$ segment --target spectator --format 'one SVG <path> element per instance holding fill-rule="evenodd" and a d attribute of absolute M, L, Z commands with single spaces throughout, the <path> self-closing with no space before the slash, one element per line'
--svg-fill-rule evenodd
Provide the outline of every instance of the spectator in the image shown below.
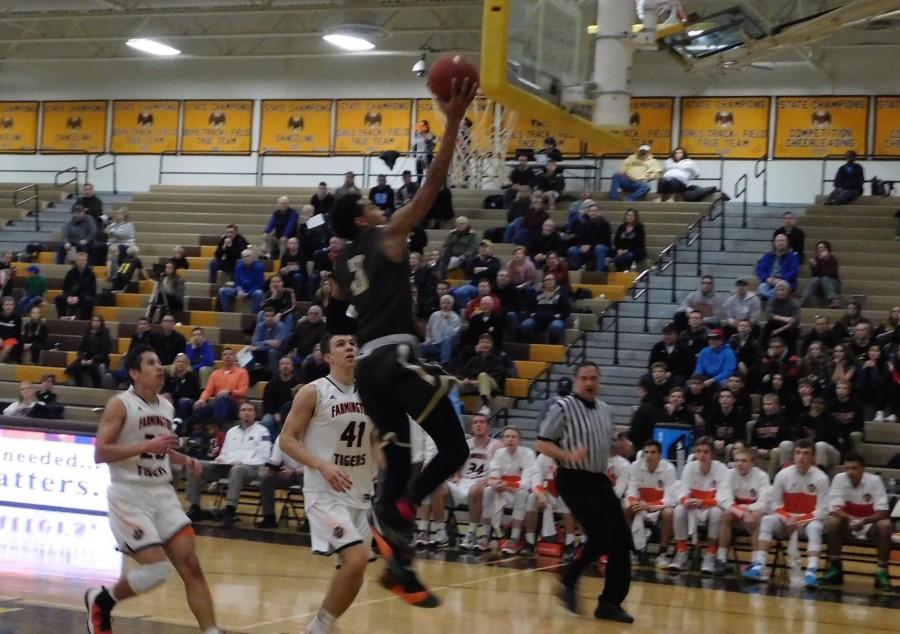
<path fill-rule="evenodd" d="M 140 345 L 148 345 L 156 351 L 157 339 L 156 335 L 152 332 L 149 320 L 145 317 L 141 317 L 137 319 L 134 331 L 129 342 L 128 352 Z M 123 376 L 127 377 L 127 373 Z"/>
<path fill-rule="evenodd" d="M 503 235 L 502 242 L 510 244 L 515 243 L 525 217 L 531 207 L 532 193 L 532 189 L 526 185 L 521 185 L 515 197 L 512 201 L 507 211 L 506 218 L 507 225 L 503 230 Z"/>
<path fill-rule="evenodd" d="M 536 160 L 541 163 L 545 164 L 551 160 L 557 161 L 558 162 L 563 160 L 563 156 L 559 149 L 558 150 L 556 139 L 553 137 L 546 137 L 544 140 L 544 148 L 536 154 Z"/>
<path fill-rule="evenodd" d="M 13 253 L 10 251 L 4 251 L 0 257 L 0 296 L 12 295 L 13 283 L 17 273 L 16 269 L 12 267 Z"/>
<path fill-rule="evenodd" d="M 244 402 L 240 409 L 240 424 L 228 430 L 221 451 L 213 462 L 201 461 L 202 470 L 199 476 L 189 470 L 186 494 L 190 505 L 188 516 L 194 522 L 208 518 L 209 514 L 200 508 L 200 503 L 202 488 L 205 483 L 224 478 L 228 478 L 227 503 L 220 525 L 221 528 L 231 528 L 237 520 L 235 516 L 241 492 L 245 485 L 259 478 L 262 466 L 266 463 L 271 453 L 272 445 L 271 437 L 265 427 L 256 421 L 256 409 L 252 403 Z"/>
<path fill-rule="evenodd" d="M 355 183 L 355 174 L 351 171 L 345 172 L 345 179 L 343 184 L 334 191 L 334 200 L 335 202 L 344 196 L 352 193 L 355 194 L 362 194 Z"/>
<path fill-rule="evenodd" d="M 867 318 L 863 316 L 860 302 L 856 300 L 852 300 L 846 303 L 845 313 L 834 325 L 834 332 L 839 341 L 844 341 L 850 338 L 854 332 L 857 325 L 863 322 L 868 322 Z"/>
<path fill-rule="evenodd" d="M 708 333 L 707 329 L 703 324 L 702 314 L 698 311 L 692 311 L 688 317 L 688 329 L 679 334 L 679 340 L 691 355 L 692 364 L 696 360 L 700 353 L 708 344 Z"/>
<path fill-rule="evenodd" d="M 750 417 L 748 412 L 737 406 L 734 394 L 729 389 L 725 388 L 719 392 L 716 407 L 712 409 L 706 423 L 706 434 L 714 439 L 714 446 L 716 453 L 719 457 L 727 459 L 731 454 L 732 449 L 735 443 L 746 443 L 747 439 L 746 427 Z"/>
<path fill-rule="evenodd" d="M 801 346 L 801 355 L 805 355 L 809 347 L 813 342 L 818 341 L 822 343 L 825 350 L 830 352 L 838 343 L 838 339 L 827 317 L 821 316 L 815 316 L 813 329 L 808 332 L 803 338 Z"/>
<path fill-rule="evenodd" d="M 93 252 L 95 242 L 97 235 L 97 226 L 93 218 L 87 215 L 83 206 L 77 204 L 73 207 L 71 220 L 62 228 L 63 240 L 57 254 L 56 263 L 61 264 L 76 259 L 76 252 L 84 252 L 90 257 Z"/>
<path fill-rule="evenodd" d="M 451 219 L 455 216 L 453 205 L 453 196 L 449 186 L 445 185 L 438 193 L 434 202 L 426 215 L 426 228 L 431 228 L 438 229 L 447 221 Z"/>
<path fill-rule="evenodd" d="M 299 369 L 299 380 L 301 384 L 309 383 L 319 378 L 327 376 L 329 372 L 329 365 L 322 354 L 320 344 L 316 344 L 311 352 L 303 361 Z"/>
<path fill-rule="evenodd" d="M 872 325 L 868 322 L 861 322 L 855 326 L 852 337 L 846 344 L 849 352 L 857 363 L 862 363 L 867 359 L 869 349 L 875 342 L 872 336 Z"/>
<path fill-rule="evenodd" d="M 658 183 L 658 192 L 663 202 L 675 202 L 678 197 L 686 191 L 691 181 L 700 177 L 696 164 L 682 147 L 678 147 L 673 150 L 669 158 L 665 161 L 663 174 Z"/>
<path fill-rule="evenodd" d="M 477 255 L 469 261 L 466 267 L 466 271 L 470 279 L 470 284 L 455 289 L 454 296 L 461 304 L 468 304 L 478 293 L 478 287 L 482 281 L 488 282 L 491 286 L 495 283 L 497 274 L 500 269 L 501 262 L 494 254 L 492 241 L 485 239 L 479 243 Z"/>
<path fill-rule="evenodd" d="M 550 218 L 545 208 L 545 202 L 542 194 L 538 189 L 532 193 L 531 204 L 528 210 L 522 220 L 520 227 L 516 233 L 515 238 L 516 244 L 527 245 L 532 244 L 541 232 L 544 222 Z"/>
<path fill-rule="evenodd" d="M 613 176 L 609 200 L 618 200 L 620 189 L 630 194 L 628 200 L 635 201 L 641 199 L 651 191 L 651 182 L 659 178 L 662 171 L 658 161 L 653 156 L 649 145 L 644 144 L 639 147 L 637 152 L 624 159 L 619 171 Z"/>
<path fill-rule="evenodd" d="M 640 401 L 631 418 L 629 429 L 629 438 L 635 446 L 642 446 L 651 439 L 655 425 L 663 420 L 667 414 L 664 410 L 663 406 L 649 390 L 643 381 L 638 381 L 637 390 Z"/>
<path fill-rule="evenodd" d="M 816 393 L 817 390 L 816 381 L 806 376 L 801 376 L 797 383 L 797 391 L 795 396 L 798 416 L 809 412 L 812 404 L 812 398 Z"/>
<path fill-rule="evenodd" d="M 329 276 L 322 276 L 319 287 L 314 294 L 313 298 L 313 304 L 322 308 L 323 312 L 326 310 L 332 298 L 334 290 L 334 284 L 329 272 Z"/>
<path fill-rule="evenodd" d="M 695 425 L 694 413 L 686 407 L 686 394 L 684 389 L 680 387 L 674 387 L 669 392 L 667 400 L 664 406 L 664 418 L 657 422 L 663 422 L 687 425 Z"/>
<path fill-rule="evenodd" d="M 88 256 L 86 252 L 81 252 L 75 256 L 75 262 L 71 269 L 65 275 L 62 286 L 62 292 L 54 300 L 59 318 L 69 320 L 77 318 L 83 320 L 90 319 L 96 301 L 97 289 L 96 278 L 92 270 L 87 266 Z"/>
<path fill-rule="evenodd" d="M 774 374 L 781 374 L 787 384 L 788 389 L 792 391 L 796 388 L 796 382 L 799 377 L 799 360 L 792 350 L 787 347 L 784 338 L 776 336 L 771 338 L 760 366 L 761 379 L 763 386 L 771 385 Z"/>
<path fill-rule="evenodd" d="M 852 384 L 845 380 L 836 381 L 834 398 L 831 402 L 829 409 L 838 423 L 842 446 L 845 451 L 857 451 L 863 439 L 864 422 L 863 409 L 853 392 Z"/>
<path fill-rule="evenodd" d="M 536 183 L 536 188 L 542 191 L 546 205 L 551 208 L 555 207 L 556 202 L 558 198 L 563 192 L 565 188 L 565 178 L 558 169 L 557 163 L 555 159 L 549 159 L 546 164 L 542 172 L 538 175 Z"/>
<path fill-rule="evenodd" d="M 265 471 L 259 483 L 260 497 L 260 505 L 262 513 L 262 519 L 255 523 L 256 528 L 263 529 L 276 528 L 278 524 L 275 514 L 275 493 L 277 489 L 286 489 L 302 485 L 304 468 L 301 464 L 281 451 L 280 443 L 274 441 L 270 457 L 265 466 Z"/>
<path fill-rule="evenodd" d="M 801 360 L 798 374 L 801 380 L 805 379 L 812 382 L 818 392 L 825 392 L 831 384 L 831 378 L 834 370 L 828 355 L 826 353 L 824 345 L 821 341 L 816 340 L 809 345 L 806 353 Z"/>
<path fill-rule="evenodd" d="M 759 297 L 754 293 L 749 292 L 747 279 L 738 278 L 735 283 L 735 291 L 729 295 L 722 306 L 723 327 L 727 334 L 733 334 L 737 331 L 738 323 L 743 320 L 748 320 L 753 328 L 757 330 L 761 312 L 761 303 Z"/>
<path fill-rule="evenodd" d="M 287 196 L 280 196 L 277 201 L 278 206 L 272 214 L 263 232 L 266 258 L 275 260 L 285 249 L 287 239 L 295 234 L 299 217 L 297 211 L 291 207 Z"/>
<path fill-rule="evenodd" d="M 811 299 L 820 293 L 824 295 L 830 309 L 840 309 L 839 297 L 841 289 L 841 283 L 839 273 L 839 264 L 837 259 L 832 253 L 831 244 L 827 241 L 819 241 L 816 246 L 817 256 L 809 260 L 810 268 L 810 279 L 803 294 L 802 305 L 806 305 Z"/>
<path fill-rule="evenodd" d="M 551 274 L 555 277 L 558 286 L 569 296 L 572 291 L 568 265 L 565 261 L 561 260 L 557 252 L 553 250 L 547 252 L 546 260 L 544 260 L 543 275 Z"/>
<path fill-rule="evenodd" d="M 778 395 L 782 410 L 791 425 L 797 420 L 800 413 L 801 407 L 798 394 L 798 385 L 795 377 L 788 377 L 784 374 L 780 372 L 773 372 L 770 376 L 770 381 L 763 384 L 763 391 Z"/>
<path fill-rule="evenodd" d="M 503 320 L 495 306 L 501 305 L 494 295 L 488 295 L 480 298 L 479 310 L 468 319 L 468 326 L 462 336 L 462 344 L 468 348 L 474 347 L 482 335 L 488 334 L 492 337 L 495 349 L 501 349 L 503 341 Z"/>
<path fill-rule="evenodd" d="M 798 255 L 798 266 L 803 262 L 804 256 L 805 235 L 803 231 L 796 226 L 796 217 L 793 212 L 789 211 L 783 213 L 783 226 L 775 230 L 772 235 L 773 240 L 780 235 L 785 235 L 788 239 L 789 249 Z"/>
<path fill-rule="evenodd" d="M 649 373 L 642 376 L 640 380 L 643 386 L 647 391 L 649 396 L 660 406 L 664 405 L 669 393 L 673 387 L 681 387 L 672 378 L 672 376 L 664 362 L 655 362 L 649 369 Z"/>
<path fill-rule="evenodd" d="M 18 390 L 19 395 L 18 399 L 4 408 L 2 412 L 3 416 L 20 417 L 26 417 L 31 415 L 31 411 L 37 403 L 34 387 L 30 381 L 21 381 Z"/>
<path fill-rule="evenodd" d="M 433 159 L 433 156 L 438 139 L 431 131 L 429 121 L 422 119 L 417 126 L 413 141 L 412 151 L 416 159 L 417 182 L 421 183 L 425 174 Z"/>
<path fill-rule="evenodd" d="M 781 234 L 775 237 L 773 241 L 773 250 L 763 255 L 757 263 L 756 271 L 759 281 L 758 294 L 767 301 L 774 297 L 776 284 L 780 281 L 785 281 L 792 291 L 796 286 L 800 261 L 798 255 L 789 248 L 787 235 Z"/>
<path fill-rule="evenodd" d="M 285 323 L 279 322 L 274 307 L 268 306 L 263 311 L 263 321 L 256 326 L 251 344 L 251 349 L 256 363 L 264 364 L 274 376 L 278 371 L 278 366 L 282 347 L 290 334 Z"/>
<path fill-rule="evenodd" d="M 728 379 L 736 369 L 737 364 L 733 349 L 728 345 L 723 345 L 724 335 L 721 329 L 712 329 L 709 333 L 708 346 L 701 351 L 698 357 L 695 373 L 707 377 L 705 387 L 715 388 L 717 384 L 724 387 Z"/>
<path fill-rule="evenodd" d="M 301 210 L 301 214 L 298 222 L 296 236 L 299 244 L 298 251 L 303 254 L 303 270 L 306 271 L 306 262 L 312 259 L 315 263 L 317 253 L 322 249 L 327 249 L 332 238 L 329 225 L 325 216 L 315 215 L 315 209 L 310 205 L 305 205 Z"/>
<path fill-rule="evenodd" d="M 800 304 L 791 297 L 791 289 L 786 281 L 782 280 L 775 284 L 775 296 L 768 302 L 767 309 L 769 318 L 763 328 L 761 339 L 761 346 L 767 346 L 770 338 L 774 336 L 778 336 L 785 340 L 788 350 L 792 352 L 796 350 L 797 339 L 799 331 L 800 317 Z"/>
<path fill-rule="evenodd" d="M 471 300 L 466 306 L 465 312 L 465 316 L 467 320 L 480 313 L 482 309 L 481 301 L 484 297 L 489 296 L 493 299 L 492 307 L 493 313 L 498 315 L 502 313 L 502 306 L 499 298 L 493 294 L 491 284 L 487 280 L 483 280 L 478 284 L 477 296 Z"/>
<path fill-rule="evenodd" d="M 410 281 L 417 290 L 421 301 L 426 303 L 430 301 L 435 294 L 438 281 L 438 267 L 434 266 L 430 263 L 427 265 L 422 263 L 422 253 L 411 251 L 409 255 L 410 275 Z"/>
<path fill-rule="evenodd" d="M 580 192 L 580 198 L 571 204 L 567 213 L 567 219 L 563 229 L 567 233 L 574 233 L 581 221 L 586 219 L 589 206 L 596 203 L 592 198 L 592 193 L 590 189 L 585 189 Z"/>
<path fill-rule="evenodd" d="M 284 421 L 290 409 L 296 388 L 299 384 L 294 374 L 294 367 L 292 358 L 285 356 L 279 359 L 276 370 L 273 374 L 273 378 L 267 383 L 263 393 L 263 416 L 260 423 L 267 428 L 273 440 L 277 438 L 283 426 Z"/>
<path fill-rule="evenodd" d="M 875 336 L 881 345 L 896 347 L 900 344 L 900 305 L 896 305 L 891 307 L 885 322 L 881 323 L 875 332 Z"/>
<path fill-rule="evenodd" d="M 573 246 L 568 249 L 568 255 L 571 268 L 576 271 L 581 268 L 589 258 L 593 255 L 596 271 L 606 271 L 608 255 L 612 244 L 612 231 L 609 222 L 604 218 L 599 206 L 592 201 L 585 201 L 581 208 L 585 210 L 574 228 Z"/>
<path fill-rule="evenodd" d="M 410 202 L 418 190 L 419 186 L 413 180 L 410 170 L 404 170 L 401 175 L 402 185 L 395 191 L 395 204 L 397 209 L 401 208 Z"/>
<path fill-rule="evenodd" d="M 515 335 L 520 322 L 520 312 L 524 309 L 525 297 L 526 294 L 522 287 L 518 286 L 511 281 L 510 275 L 508 269 L 503 269 L 497 273 L 497 284 L 494 290 L 495 294 L 499 299 L 505 316 L 505 320 L 507 330 L 511 335 Z"/>
<path fill-rule="evenodd" d="M 167 314 L 173 315 L 184 310 L 185 292 L 185 283 L 178 273 L 173 262 L 169 261 L 164 264 L 163 272 L 158 281 L 155 290 L 148 307 L 148 319 L 152 320 L 157 309 L 159 309 L 161 317 Z"/>
<path fill-rule="evenodd" d="M 138 276 L 138 281 L 143 280 L 149 281 L 151 279 L 146 271 L 140 258 L 140 249 L 136 246 L 129 246 L 126 252 L 126 256 L 119 264 L 118 268 L 113 272 L 109 272 L 109 280 L 112 282 L 110 290 L 114 293 L 124 291 L 131 282 L 136 272 Z"/>
<path fill-rule="evenodd" d="M 218 242 L 214 258 L 210 260 L 208 267 L 210 284 L 216 284 L 218 274 L 221 270 L 230 277 L 234 276 L 236 266 L 248 244 L 245 238 L 239 233 L 236 225 L 229 223 Z"/>
<path fill-rule="evenodd" d="M 846 155 L 846 163 L 838 168 L 833 183 L 834 187 L 824 205 L 846 205 L 863 195 L 863 187 L 865 180 L 864 169 L 856 162 L 857 154 L 853 151 L 848 151 Z"/>
<path fill-rule="evenodd" d="M 759 377 L 760 353 L 757 339 L 753 334 L 753 326 L 748 319 L 741 319 L 737 324 L 737 332 L 731 336 L 729 341 L 737 361 L 737 371 L 751 387 L 755 388 Z"/>
<path fill-rule="evenodd" d="M 860 400 L 863 405 L 864 419 L 879 422 L 885 421 L 884 411 L 887 403 L 888 392 L 890 385 L 890 377 L 888 368 L 883 358 L 883 352 L 880 346 L 874 344 L 869 346 L 866 359 L 859 366 L 858 373 L 858 389 Z"/>
<path fill-rule="evenodd" d="M 537 176 L 530 166 L 528 155 L 523 153 L 517 156 L 517 164 L 511 171 L 508 179 L 510 183 L 504 194 L 504 206 L 509 207 L 514 198 L 521 198 L 521 188 L 526 187 L 528 192 L 535 188 L 537 181 Z"/>
<path fill-rule="evenodd" d="M 53 392 L 56 382 L 55 374 L 49 373 L 42 376 L 40 386 L 36 394 L 37 402 L 33 408 L 31 414 L 32 417 L 56 420 L 62 419 L 65 413 L 64 406 L 58 402 L 58 396 Z"/>
<path fill-rule="evenodd" d="M 203 420 L 210 417 L 214 418 L 223 425 L 235 419 L 238 411 L 238 405 L 245 401 L 249 387 L 249 376 L 246 370 L 237 365 L 235 352 L 230 348 L 223 348 L 221 356 L 222 367 L 212 372 L 206 386 L 199 399 L 194 404 L 194 420 Z"/>
<path fill-rule="evenodd" d="M 175 329 L 175 318 L 171 315 L 165 315 L 161 321 L 162 333 L 156 337 L 154 347 L 160 361 L 163 366 L 168 366 L 172 364 L 177 354 L 185 352 L 187 345 L 185 337 Z"/>
<path fill-rule="evenodd" d="M 285 287 L 283 278 L 279 274 L 275 274 L 270 277 L 268 282 L 269 288 L 261 304 L 263 311 L 268 307 L 275 309 L 276 321 L 285 324 L 287 333 L 291 332 L 295 323 L 295 315 L 296 301 L 294 293 L 291 289 Z M 262 311 L 257 314 L 257 324 L 262 321 L 263 316 Z"/>
<path fill-rule="evenodd" d="M 286 243 L 286 249 L 281 256 L 280 266 L 278 270 L 284 285 L 293 290 L 294 298 L 307 298 L 308 275 L 307 266 L 308 258 L 300 249 L 300 241 L 295 237 L 290 237 Z"/>
<path fill-rule="evenodd" d="M 757 457 L 767 462 L 767 470 L 771 478 L 779 470 L 786 461 L 790 459 L 792 444 L 789 439 L 791 431 L 789 422 L 782 412 L 781 404 L 777 395 L 768 392 L 762 399 L 762 407 L 763 411 L 757 418 L 752 430 L 750 442 L 752 447 L 756 449 Z"/>
<path fill-rule="evenodd" d="M 646 257 L 645 234 L 644 225 L 640 222 L 638 210 L 628 209 L 624 215 L 623 223 L 619 225 L 614 235 L 613 245 L 616 253 L 609 266 L 609 271 L 625 271 Z"/>
<path fill-rule="evenodd" d="M 453 296 L 445 295 L 440 298 L 440 310 L 433 312 L 428 319 L 425 341 L 421 344 L 421 352 L 424 357 L 432 360 L 437 359 L 442 364 L 450 363 L 460 330 L 460 316 L 453 311 Z"/>
<path fill-rule="evenodd" d="M 682 341 L 678 340 L 677 331 L 673 323 L 667 323 L 662 329 L 662 339 L 655 344 L 651 350 L 648 362 L 648 369 L 658 363 L 663 363 L 671 374 L 672 382 L 676 385 L 683 385 L 692 372 L 695 364 L 695 357 Z M 643 446 L 633 439 L 635 446 Z"/>
<path fill-rule="evenodd" d="M 297 323 L 284 348 L 286 352 L 293 354 L 293 361 L 295 366 L 300 366 L 305 358 L 309 356 L 326 334 L 326 325 L 323 318 L 323 309 L 317 305 L 312 305 L 307 310 L 307 315 Z"/>
<path fill-rule="evenodd" d="M 10 296 L 5 296 L 0 303 L 0 345 L 0 363 L 13 362 L 16 360 L 20 347 L 20 339 L 22 331 L 22 322 L 21 318 L 16 311 L 16 303 L 14 298 Z"/>
<path fill-rule="evenodd" d="M 705 382 L 705 378 L 701 375 L 693 374 L 688 381 L 688 389 L 684 394 L 684 404 L 690 416 L 687 422 L 694 425 L 695 429 L 703 429 L 706 425 L 706 420 L 715 406 L 716 402 L 714 390 L 706 387 Z"/>
<path fill-rule="evenodd" d="M 542 291 L 532 301 L 530 305 L 530 316 L 521 323 L 521 330 L 524 338 L 529 341 L 533 340 L 534 336 L 546 330 L 548 334 L 548 341 L 552 344 L 562 343 L 566 324 L 570 311 L 569 301 L 563 290 L 557 286 L 555 277 L 551 274 L 544 276 Z"/>
<path fill-rule="evenodd" d="M 25 281 L 25 291 L 18 304 L 18 312 L 22 317 L 30 313 L 32 308 L 40 305 L 44 302 L 47 289 L 47 279 L 42 275 L 38 266 L 34 264 L 30 264 L 27 268 L 29 275 Z"/>
<path fill-rule="evenodd" d="M 86 214 L 92 217 L 98 227 L 103 220 L 103 212 L 104 208 L 102 200 L 96 195 L 93 184 L 89 183 L 85 183 L 82 187 L 81 194 L 76 200 L 73 205 L 72 210 L 77 206 L 84 208 Z"/>
<path fill-rule="evenodd" d="M 468 360 L 462 372 L 462 382 L 460 386 L 460 395 L 479 394 L 483 406 L 478 412 L 490 417 L 493 397 L 504 390 L 508 371 L 508 364 L 504 354 L 495 352 L 493 348 L 493 338 L 488 334 L 483 334 L 480 338 L 476 347 L 476 354 Z"/>
<path fill-rule="evenodd" d="M 395 208 L 395 198 L 393 189 L 387 183 L 386 176 L 382 174 L 377 177 L 377 184 L 369 189 L 369 198 L 373 204 L 383 210 L 387 216 L 391 215 Z"/>
<path fill-rule="evenodd" d="M 224 286 L 218 291 L 221 312 L 230 312 L 234 310 L 235 299 L 248 300 L 251 305 L 251 311 L 254 315 L 258 313 L 264 296 L 265 268 L 263 264 L 256 260 L 253 250 L 248 248 L 241 251 L 241 260 L 234 269 L 234 286 Z"/>
<path fill-rule="evenodd" d="M 316 192 L 312 195 L 308 204 L 312 206 L 315 214 L 329 214 L 334 207 L 335 197 L 332 193 L 328 191 L 327 183 L 323 182 L 319 182 Z"/>
<path fill-rule="evenodd" d="M 477 238 L 475 232 L 471 230 L 468 218 L 460 216 L 455 219 L 455 229 L 449 233 L 443 244 L 440 274 L 441 279 L 446 277 L 447 271 L 460 268 L 464 270 L 470 261 L 475 257 L 477 249 Z"/>
<path fill-rule="evenodd" d="M 193 371 L 187 354 L 179 353 L 174 360 L 171 373 L 167 373 L 162 393 L 174 405 L 176 418 L 172 419 L 177 431 L 181 435 L 190 436 L 192 431 L 189 424 L 194 404 L 201 394 L 200 380 L 197 373 Z M 185 427 L 180 426 L 185 423 L 189 423 Z"/>
<path fill-rule="evenodd" d="M 212 344 L 206 339 L 204 330 L 199 327 L 193 327 L 191 334 L 191 342 L 185 348 L 185 352 L 188 357 L 191 368 L 198 376 L 202 385 L 206 384 L 209 375 L 213 370 L 215 363 L 215 354 Z"/>
<path fill-rule="evenodd" d="M 890 422 L 897 422 L 898 417 L 900 417 L 900 349 L 895 348 L 888 363 L 891 381 L 888 392 L 889 408 L 890 413 L 885 417 L 885 421 Z"/>
<path fill-rule="evenodd" d="M 832 354 L 832 364 L 833 370 L 831 378 L 831 382 L 834 386 L 839 382 L 846 381 L 852 384 L 857 379 L 857 366 L 855 358 L 849 352 L 846 344 L 840 344 L 834 347 Z"/>
<path fill-rule="evenodd" d="M 717 328 L 721 322 L 722 302 L 715 290 L 713 277 L 705 274 L 701 279 L 701 285 L 699 289 L 688 294 L 674 315 L 673 322 L 680 333 L 688 328 L 688 315 L 694 311 L 700 312 L 705 326 L 712 328 Z"/>
<path fill-rule="evenodd" d="M 180 246 L 176 246 L 174 249 L 174 254 L 171 260 L 177 270 L 181 269 L 188 270 L 190 269 L 190 265 L 185 253 L 184 247 Z"/>
<path fill-rule="evenodd" d="M 102 378 L 109 365 L 109 356 L 111 349 L 111 338 L 102 316 L 96 314 L 91 320 L 90 325 L 82 337 L 76 360 L 66 368 L 65 373 L 73 378 L 77 386 L 84 386 L 84 375 L 87 374 L 91 379 L 92 387 L 98 388 L 102 387 Z"/>
<path fill-rule="evenodd" d="M 40 307 L 38 306 L 33 306 L 27 320 L 23 321 L 22 326 L 21 344 L 22 346 L 22 357 L 21 362 L 27 364 L 33 364 L 37 365 L 40 361 L 42 350 L 49 349 L 48 340 L 48 331 L 46 320 L 42 317 Z"/>
<path fill-rule="evenodd" d="M 129 220 L 128 208 L 121 207 L 114 214 L 114 220 L 106 226 L 108 250 L 106 260 L 107 269 L 110 273 L 118 267 L 119 262 L 125 258 L 128 248 L 136 245 L 135 227 Z"/>
<path fill-rule="evenodd" d="M 537 267 L 543 267 L 549 253 L 558 253 L 563 252 L 564 246 L 564 242 L 553 220 L 549 218 L 543 222 L 540 233 L 530 242 L 529 252 L 533 254 L 533 259 Z"/>
<path fill-rule="evenodd" d="M 536 269 L 533 262 L 527 255 L 527 249 L 523 246 L 516 246 L 511 257 L 504 268 L 509 277 L 509 281 L 523 290 L 531 288 L 534 284 L 536 273 Z"/>

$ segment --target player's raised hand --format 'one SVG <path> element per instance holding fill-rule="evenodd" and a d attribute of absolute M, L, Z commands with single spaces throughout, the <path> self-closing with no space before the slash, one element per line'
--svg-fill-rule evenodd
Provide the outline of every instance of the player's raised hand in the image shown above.
<path fill-rule="evenodd" d="M 146 441 L 145 449 L 145 453 L 156 454 L 167 454 L 172 450 L 176 448 L 178 443 L 178 438 L 173 434 L 162 434 L 150 440 Z"/>
<path fill-rule="evenodd" d="M 352 486 L 352 480 L 348 474 L 342 469 L 332 463 L 323 463 L 319 470 L 322 475 L 331 487 L 338 492 L 347 492 Z"/>
<path fill-rule="evenodd" d="M 439 105 L 449 121 L 461 121 L 465 115 L 466 111 L 476 95 L 478 87 L 478 82 L 471 82 L 467 76 L 461 82 L 456 78 L 451 79 L 451 95 L 449 101 L 440 101 Z"/>

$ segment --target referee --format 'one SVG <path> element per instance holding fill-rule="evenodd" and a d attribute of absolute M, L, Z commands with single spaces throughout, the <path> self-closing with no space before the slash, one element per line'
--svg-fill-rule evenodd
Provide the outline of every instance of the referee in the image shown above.
<path fill-rule="evenodd" d="M 587 541 L 579 556 L 563 570 L 561 581 L 563 585 L 560 597 L 570 611 L 577 613 L 577 583 L 585 568 L 605 553 L 607 557 L 605 588 L 594 613 L 595 618 L 631 623 L 635 620 L 621 606 L 629 591 L 631 575 L 631 534 L 625 519 L 622 506 L 607 475 L 608 458 L 614 437 L 614 429 L 609 405 L 598 399 L 600 371 L 598 365 L 589 361 L 580 364 L 576 369 L 572 394 L 557 400 L 551 407 L 541 425 L 536 446 L 538 451 L 557 461 L 556 483 L 561 497 L 583 528 Z"/>

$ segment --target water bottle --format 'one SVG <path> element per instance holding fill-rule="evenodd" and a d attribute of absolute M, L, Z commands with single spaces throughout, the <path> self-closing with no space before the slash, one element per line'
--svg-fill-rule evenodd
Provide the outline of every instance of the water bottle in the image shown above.
<path fill-rule="evenodd" d="M 676 444 L 676 469 L 680 478 L 685 462 L 685 449 L 682 440 L 678 440 Z"/>
<path fill-rule="evenodd" d="M 636 272 L 637 270 L 637 266 L 636 261 L 633 261 L 630 267 L 630 271 L 632 272 Z"/>

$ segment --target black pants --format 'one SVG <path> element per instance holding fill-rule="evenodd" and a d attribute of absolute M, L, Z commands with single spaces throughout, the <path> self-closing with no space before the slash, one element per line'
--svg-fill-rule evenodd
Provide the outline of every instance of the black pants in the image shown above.
<path fill-rule="evenodd" d="M 80 320 L 90 320 L 92 316 L 95 303 L 95 298 L 91 296 L 80 296 L 78 304 L 74 306 L 68 305 L 65 294 L 59 294 L 54 301 L 57 309 L 57 313 L 60 318 L 73 315 Z"/>
<path fill-rule="evenodd" d="M 355 373 L 360 396 L 367 413 L 375 424 L 383 440 L 389 441 L 384 448 L 387 467 L 381 474 L 378 504 L 384 511 L 386 521 L 402 523 L 393 504 L 401 497 L 406 497 L 416 506 L 461 466 L 468 456 L 468 448 L 463 430 L 457 415 L 447 396 L 453 380 L 440 366 L 424 363 L 418 359 L 410 345 L 383 345 L 360 359 Z M 411 469 L 410 425 L 409 416 L 417 421 L 433 440 L 439 452 L 418 476 L 413 477 Z"/>
<path fill-rule="evenodd" d="M 673 194 L 682 193 L 687 190 L 687 185 L 681 181 L 675 178 L 660 178 L 658 182 L 658 193 L 663 194 Z"/>
<path fill-rule="evenodd" d="M 562 581 L 566 586 L 574 586 L 586 568 L 603 554 L 607 554 L 606 579 L 603 593 L 599 598 L 599 602 L 617 605 L 623 602 L 629 592 L 631 577 L 631 562 L 630 557 L 632 548 L 631 533 L 625 518 L 621 502 L 614 492 L 611 482 L 605 474 L 562 468 L 558 468 L 556 475 L 556 483 L 562 498 L 584 530 L 587 542 L 578 557 L 563 570 Z"/>

